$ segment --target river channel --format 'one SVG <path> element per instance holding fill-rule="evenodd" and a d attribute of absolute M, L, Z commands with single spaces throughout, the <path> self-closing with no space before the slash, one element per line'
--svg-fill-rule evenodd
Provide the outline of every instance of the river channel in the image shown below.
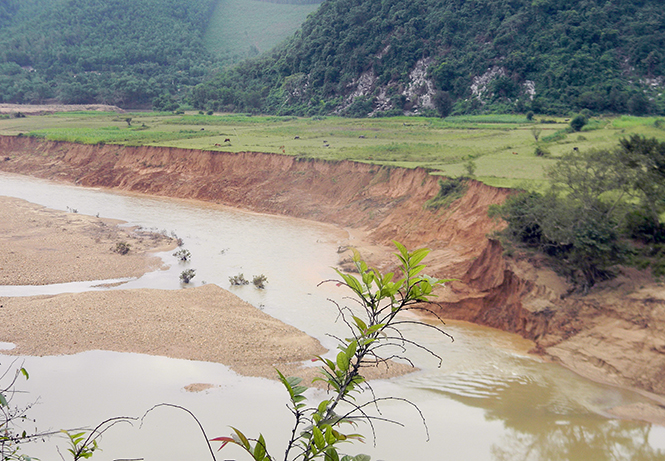
<path fill-rule="evenodd" d="M 350 454 L 367 453 L 375 460 L 646 460 L 665 459 L 665 427 L 609 418 L 605 412 L 610 408 L 646 400 L 636 393 L 590 382 L 555 364 L 545 363 L 527 354 L 530 344 L 515 335 L 467 324 L 449 322 L 444 329 L 454 337 L 454 342 L 428 329 L 408 329 L 406 333 L 443 357 L 442 363 L 416 350 L 410 352 L 419 372 L 373 384 L 375 395 L 401 397 L 417 404 L 426 422 L 426 430 L 419 414 L 411 405 L 396 401 L 381 405 L 382 415 L 405 426 L 377 422 L 375 444 L 370 430 L 362 425 L 357 429 L 367 435 L 367 443 L 344 446 Z M 206 203 L 122 194 L 53 183 L 32 178 L 1 173 L 0 195 L 17 197 L 58 210 L 76 209 L 80 213 L 124 220 L 130 225 L 178 234 L 192 254 L 190 266 L 198 272 L 192 284 L 215 283 L 275 317 L 319 339 L 326 348 L 335 348 L 335 342 L 325 333 L 344 331 L 335 323 L 336 311 L 329 299 L 343 301 L 334 284 L 318 284 L 335 276 L 331 268 L 338 262 L 337 247 L 348 239 L 345 231 L 321 224 L 281 217 L 253 214 Z M 278 383 L 264 379 L 239 376 L 221 364 L 106 351 L 93 351 L 69 356 L 27 357 L 0 356 L 3 369 L 17 359 L 30 373 L 30 379 L 21 385 L 25 402 L 38 402 L 27 412 L 40 430 L 95 426 L 104 419 L 116 416 L 140 417 L 155 404 L 168 403 L 185 407 L 197 416 L 210 437 L 228 435 L 232 425 L 252 436 L 262 432 L 278 458 L 290 430 L 291 416 L 286 407 L 286 393 Z M 149 413 L 141 423 L 115 425 L 104 436 L 94 460 L 139 459 L 164 461 L 213 459 L 195 422 L 186 412 L 162 406 Z M 177 279 L 182 268 L 169 253 L 160 255 L 171 268 L 131 280 L 115 289 L 145 288 L 184 289 Z M 22 296 L 94 289 L 95 282 L 44 287 L 0 287 L 0 296 Z M 66 441 L 60 436 L 23 447 L 23 451 L 44 461 L 61 459 L 57 449 L 65 455 Z M 269 281 L 265 290 L 257 290 L 252 285 L 230 289 L 228 278 L 241 272 L 248 277 L 263 273 Z M 250 458 L 230 447 L 217 454 L 217 461 Z M 202 392 L 187 392 L 184 387 L 193 383 L 208 383 L 214 386 Z"/>

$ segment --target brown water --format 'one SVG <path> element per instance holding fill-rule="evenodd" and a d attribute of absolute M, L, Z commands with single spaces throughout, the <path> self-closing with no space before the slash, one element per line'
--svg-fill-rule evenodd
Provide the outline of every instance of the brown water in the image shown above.
<path fill-rule="evenodd" d="M 402 422 L 406 427 L 377 423 L 375 448 L 368 428 L 358 428 L 369 436 L 367 444 L 347 445 L 348 453 L 368 453 L 376 460 L 546 460 L 665 459 L 665 427 L 611 419 L 602 415 L 609 407 L 644 400 L 638 394 L 593 383 L 553 364 L 543 363 L 525 353 L 531 345 L 515 335 L 463 323 L 450 323 L 445 329 L 455 337 L 455 343 L 423 328 L 405 332 L 443 356 L 443 365 L 417 350 L 409 351 L 420 371 L 404 377 L 373 383 L 376 395 L 407 398 L 418 405 L 427 423 L 429 442 L 418 411 L 401 402 L 388 402 L 381 406 L 383 416 Z M 75 208 L 81 213 L 123 219 L 134 225 L 177 233 L 193 255 L 190 266 L 198 271 L 193 284 L 214 283 L 228 289 L 228 277 L 242 272 L 248 277 L 262 272 L 269 279 L 266 291 L 247 286 L 232 291 L 266 312 L 309 333 L 331 349 L 336 344 L 324 333 L 344 331 L 334 323 L 336 314 L 327 298 L 340 298 L 332 285 L 317 287 L 318 282 L 334 276 L 330 267 L 337 262 L 336 248 L 347 236 L 332 227 L 303 221 L 245 213 L 199 203 L 130 196 L 54 184 L 25 177 L 0 175 L 0 195 L 11 195 L 57 209 Z M 39 429 L 90 426 L 112 416 L 140 416 L 158 402 L 166 402 L 185 406 L 199 418 L 210 437 L 229 434 L 231 424 L 250 434 L 264 433 L 274 454 L 281 455 L 291 422 L 282 386 L 266 379 L 240 377 L 222 365 L 133 354 L 93 351 L 71 356 L 22 358 L 32 377 L 23 387 L 30 394 L 19 398 L 40 400 L 29 412 Z M 161 408 L 149 413 L 142 424 L 116 426 L 106 433 L 93 459 L 199 460 L 212 459 L 192 417 L 173 409 Z M 181 289 L 177 277 L 183 267 L 166 254 L 171 270 L 147 275 L 122 286 Z M 63 439 L 51 439 L 23 450 L 44 460 L 60 459 L 55 447 L 67 448 Z M 187 393 L 183 388 L 190 383 L 209 383 L 216 386 L 201 393 Z M 226 448 L 216 459 L 249 459 L 245 455 Z M 90 288 L 86 285 L 51 287 L 52 291 L 78 291 Z M 13 295 L 28 295 L 35 287 L 14 289 Z M 0 357 L 3 367 L 14 358 Z"/>

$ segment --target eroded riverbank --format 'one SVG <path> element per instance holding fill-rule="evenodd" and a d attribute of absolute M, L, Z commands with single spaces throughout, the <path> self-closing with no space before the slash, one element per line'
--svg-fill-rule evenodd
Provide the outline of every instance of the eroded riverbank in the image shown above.
<path fill-rule="evenodd" d="M 230 154 L 148 147 L 89 146 L 0 137 L 0 144 L 5 160 L 1 165 L 3 170 L 90 186 L 98 186 L 173 197 L 193 198 L 263 212 L 316 220 L 354 229 L 366 236 L 373 249 L 370 260 L 382 268 L 388 267 L 389 240 L 398 239 L 410 247 L 427 246 L 434 249 L 428 263 L 436 276 L 460 278 L 441 294 L 441 316 L 470 321 L 518 333 L 537 342 L 541 353 L 599 381 L 638 389 L 663 395 L 663 349 L 661 343 L 665 303 L 662 286 L 648 280 L 645 285 L 602 288 L 586 297 L 567 296 L 565 283 L 546 271 L 526 262 L 506 259 L 499 244 L 486 237 L 501 224 L 487 218 L 487 206 L 503 201 L 510 192 L 471 182 L 465 196 L 448 209 L 426 210 L 422 204 L 438 192 L 437 179 L 423 170 L 406 170 L 346 162 L 336 163 L 304 160 L 291 157 L 252 153 Z"/>

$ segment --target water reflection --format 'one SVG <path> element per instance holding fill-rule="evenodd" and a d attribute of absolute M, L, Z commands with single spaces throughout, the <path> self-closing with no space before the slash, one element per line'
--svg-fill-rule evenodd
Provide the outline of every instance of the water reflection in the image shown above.
<path fill-rule="evenodd" d="M 665 452 L 650 446 L 649 441 L 652 427 L 633 423 L 621 423 L 617 421 L 598 421 L 594 423 L 585 422 L 580 424 L 574 422 L 536 429 L 523 424 L 521 429 L 509 428 L 508 433 L 503 436 L 502 444 L 493 445 L 491 450 L 494 459 L 504 461 L 527 461 L 546 460 L 557 461 L 580 460 L 631 460 L 635 461 L 664 460 Z"/>

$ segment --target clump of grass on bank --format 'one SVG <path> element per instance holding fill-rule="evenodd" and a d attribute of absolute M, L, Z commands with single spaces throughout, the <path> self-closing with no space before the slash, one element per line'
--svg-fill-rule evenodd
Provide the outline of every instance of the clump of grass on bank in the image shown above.
<path fill-rule="evenodd" d="M 440 190 L 436 196 L 425 202 L 424 207 L 425 209 L 436 210 L 449 207 L 454 201 L 459 199 L 464 196 L 468 187 L 467 178 L 463 177 L 459 177 L 457 178 L 448 178 L 440 179 L 439 182 Z"/>

